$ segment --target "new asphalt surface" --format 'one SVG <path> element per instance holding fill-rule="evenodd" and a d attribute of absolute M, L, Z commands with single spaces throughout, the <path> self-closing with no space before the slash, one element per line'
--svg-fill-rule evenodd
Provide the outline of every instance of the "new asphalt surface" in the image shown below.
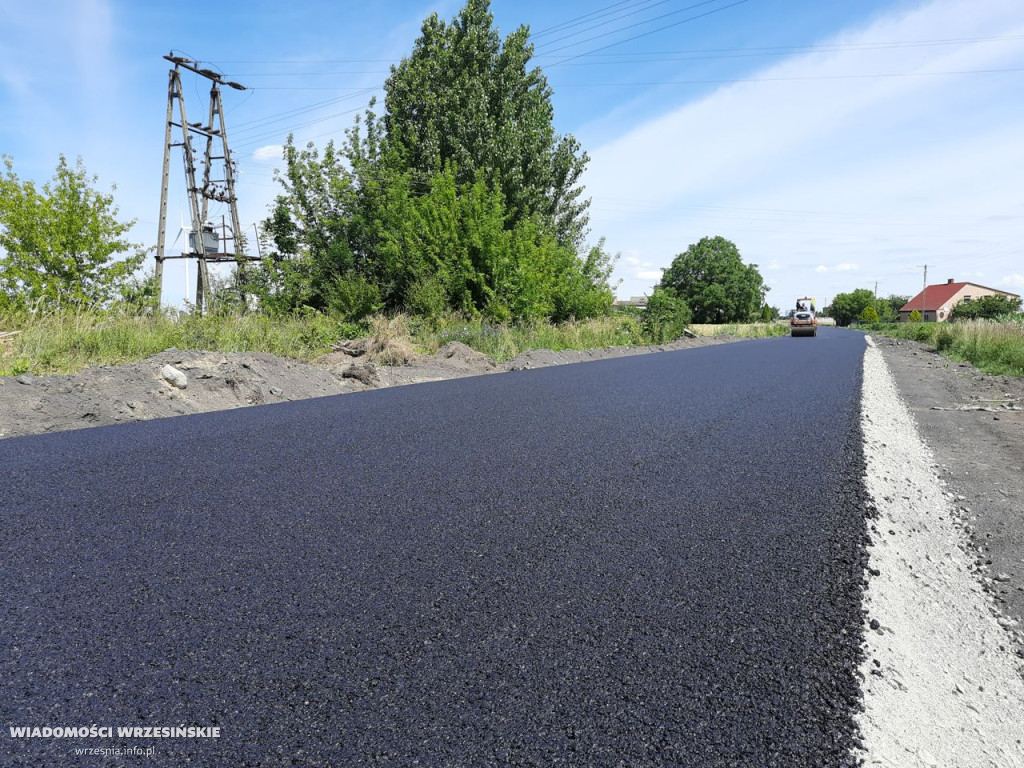
<path fill-rule="evenodd" d="M 778 338 L 444 382 L 0 442 L 0 686 L 0 766 L 482 766 L 836 766 L 853 763 L 865 532 L 858 417 L 863 335 L 825 328 L 818 338 Z M 219 737 L 120 738 L 117 727 L 219 727 Z M 115 735 L 80 738 L 11 737 L 10 727 L 59 728 L 95 725 Z M 117 755 L 125 747 L 155 748 L 149 757 Z"/>

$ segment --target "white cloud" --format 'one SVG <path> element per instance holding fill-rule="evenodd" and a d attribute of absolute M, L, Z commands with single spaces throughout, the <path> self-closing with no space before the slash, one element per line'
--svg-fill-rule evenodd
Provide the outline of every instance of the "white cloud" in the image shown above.
<path fill-rule="evenodd" d="M 283 155 L 283 145 L 277 144 L 273 144 L 260 147 L 253 152 L 252 156 L 254 160 L 280 160 Z"/>
<path fill-rule="evenodd" d="M 641 270 L 634 273 L 636 277 L 643 280 L 649 280 L 660 281 L 663 275 L 662 270 Z"/>
<path fill-rule="evenodd" d="M 1002 278 L 999 282 L 1000 285 L 1011 287 L 1011 288 L 1024 289 L 1024 275 L 1015 273 Z"/>
<path fill-rule="evenodd" d="M 820 273 L 825 273 L 829 271 L 827 267 L 823 265 L 819 265 L 815 268 L 815 272 Z"/>

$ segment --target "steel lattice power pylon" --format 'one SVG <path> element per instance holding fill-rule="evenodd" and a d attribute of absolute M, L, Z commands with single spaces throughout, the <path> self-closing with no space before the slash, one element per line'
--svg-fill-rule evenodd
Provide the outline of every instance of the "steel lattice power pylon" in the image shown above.
<path fill-rule="evenodd" d="M 233 261 L 237 263 L 255 258 L 244 253 L 244 240 L 239 220 L 234 181 L 235 169 L 230 153 L 220 86 L 225 85 L 238 90 L 245 90 L 245 86 L 224 80 L 219 73 L 198 67 L 198 62 L 172 54 L 163 57 L 174 65 L 169 74 L 161 197 L 156 259 L 157 303 L 159 307 L 162 292 L 163 262 L 168 259 L 196 259 L 198 263 L 195 302 L 197 310 L 201 315 L 211 298 L 208 262 Z M 165 250 L 168 192 L 171 150 L 181 146 L 190 208 L 191 231 L 181 254 L 168 255 Z M 180 69 L 186 69 L 212 81 L 207 124 L 188 122 Z M 227 204 L 230 210 L 230 225 L 225 221 L 218 227 L 208 219 L 210 200 Z M 206 139 L 205 149 L 198 164 L 196 150 L 191 142 L 194 134 Z M 197 178 L 197 168 L 201 165 L 201 184 Z M 177 101 L 177 120 L 174 112 Z M 180 141 L 174 139 L 177 131 Z"/>

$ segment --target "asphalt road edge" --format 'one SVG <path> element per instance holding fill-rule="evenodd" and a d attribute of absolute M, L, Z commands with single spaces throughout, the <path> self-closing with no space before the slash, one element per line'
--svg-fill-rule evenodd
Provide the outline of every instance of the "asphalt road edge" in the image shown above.
<path fill-rule="evenodd" d="M 869 521 L 869 576 L 864 596 L 866 612 L 865 657 L 862 667 L 864 709 L 857 717 L 864 743 L 862 758 L 867 766 L 910 768 L 921 766 L 1024 767 L 1024 667 L 1013 653 L 1012 644 L 991 599 L 975 575 L 968 533 L 938 474 L 935 458 L 922 438 L 881 353 L 869 336 L 865 351 L 861 420 L 866 468 L 865 485 L 878 516 Z"/>

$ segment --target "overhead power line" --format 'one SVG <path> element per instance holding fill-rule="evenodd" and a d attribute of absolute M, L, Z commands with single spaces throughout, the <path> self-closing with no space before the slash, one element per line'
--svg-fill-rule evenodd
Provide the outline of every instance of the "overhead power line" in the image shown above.
<path fill-rule="evenodd" d="M 243 140 L 235 143 L 242 145 L 259 140 L 258 136 L 266 135 L 268 131 L 264 130 L 273 124 L 291 119 L 297 115 L 291 115 L 272 119 L 268 119 L 261 124 L 253 125 L 246 129 L 236 132 L 236 136 L 240 134 Z M 294 124 L 293 128 L 306 127 L 330 119 L 350 114 L 363 110 L 365 106 L 360 106 L 313 119 L 300 124 Z M 376 89 L 365 89 L 361 96 L 369 93 Z M 270 129 L 270 133 L 276 133 L 278 129 Z M 259 133 L 254 135 L 254 131 Z"/>
<path fill-rule="evenodd" d="M 864 79 L 943 76 L 958 76 L 988 74 L 1001 74 L 1021 72 L 1024 68 L 994 68 L 992 69 L 922 72 L 906 73 L 881 73 L 838 75 L 740 78 L 724 79 L 702 79 L 659 81 L 632 81 L 610 82 L 570 83 L 561 84 L 558 88 L 617 87 L 716 84 L 728 84 L 769 82 Z M 338 90 L 330 86 L 297 86 L 288 88 L 265 88 L 253 90 Z M 366 90 L 377 90 L 382 86 Z"/>
<path fill-rule="evenodd" d="M 656 63 L 668 61 L 688 61 L 777 56 L 799 54 L 824 54 L 842 52 L 868 52 L 882 50 L 897 50 L 930 47 L 1024 40 L 1024 36 L 1010 36 L 1008 37 L 976 38 L 955 40 L 902 41 L 856 44 L 847 44 L 757 48 L 697 49 L 674 51 L 653 51 L 629 53 L 607 53 L 596 57 L 604 61 L 579 61 L 543 65 L 547 68 L 558 66 L 599 66 L 611 64 Z"/>
<path fill-rule="evenodd" d="M 900 73 L 878 73 L 872 74 L 766 77 L 727 79 L 704 79 L 661 81 L 580 83 L 566 84 L 559 87 L 563 88 L 602 87 L 620 87 L 717 84 L 727 84 L 773 82 L 863 79 L 944 76 L 953 76 L 983 74 L 998 74 L 1024 72 L 1024 68 L 1006 68 L 1000 69 Z"/>
<path fill-rule="evenodd" d="M 897 40 L 870 42 L 760 47 L 749 46 L 718 48 L 702 48 L 660 51 L 605 53 L 600 56 L 620 61 L 625 58 L 640 56 L 665 56 L 698 55 L 714 58 L 714 54 L 721 54 L 722 59 L 735 56 L 778 55 L 790 53 L 825 53 L 862 50 L 866 51 L 896 48 L 908 48 L 1005 42 L 1024 40 L 1024 35 L 1006 35 L 1002 36 L 915 40 Z M 383 63 L 394 64 L 396 59 L 311 59 L 299 61 L 292 59 L 282 60 L 239 60 L 223 63 L 244 64 L 288 64 L 299 67 L 314 65 Z M 333 75 L 341 72 L 320 73 L 275 71 L 258 73 L 231 73 L 231 77 L 243 77 L 262 76 L 271 74 L 301 76 L 322 74 Z M 362 72 L 368 74 L 384 74 L 388 69 Z M 534 59 L 546 58 L 551 54 L 535 53 Z M 579 66 L 590 65 L 594 62 L 579 62 Z"/>
<path fill-rule="evenodd" d="M 560 64 L 575 60 L 638 39 L 706 17 L 748 2 L 750 0 L 738 0 L 728 5 L 699 14 L 687 18 L 632 37 L 617 41 L 593 50 L 578 54 L 564 59 Z M 703 5 L 707 3 L 701 3 L 697 5 Z"/>
<path fill-rule="evenodd" d="M 613 9 L 621 9 L 621 7 L 630 5 L 631 0 L 623 0 L 595 10 L 591 12 L 539 30 L 535 32 L 531 31 L 531 37 L 541 36 L 573 26 L 578 23 L 583 23 L 586 21 L 600 16 L 607 12 L 614 13 Z"/>
<path fill-rule="evenodd" d="M 299 129 L 313 126 L 326 121 L 358 112 L 362 111 L 365 108 L 361 106 L 319 118 L 313 119 L 303 123 L 290 126 L 287 132 L 292 133 Z M 277 130 L 268 132 L 254 136 L 250 136 L 237 143 L 236 141 L 236 146 L 243 147 L 247 147 L 261 143 L 269 138 L 280 137 L 281 133 Z"/>
<path fill-rule="evenodd" d="M 607 26 L 621 20 L 642 14 L 657 6 L 662 5 L 670 0 L 658 0 L 638 7 L 634 6 L 627 11 L 604 15 L 613 17 L 599 23 L 591 25 L 549 41 L 545 41 L 545 45 L 567 40 L 589 31 Z M 681 11 L 677 11 L 657 17 L 639 23 L 648 23 L 657 19 L 672 15 Z M 531 40 L 535 40 L 544 33 L 531 34 Z M 582 21 L 577 24 L 571 25 L 565 29 L 587 23 L 586 21 Z M 719 0 L 707 0 L 712 3 Z"/>
<path fill-rule="evenodd" d="M 642 26 L 701 7 L 720 2 L 720 0 L 702 0 L 701 2 L 695 3 L 674 11 L 631 24 L 625 25 L 601 34 L 579 40 L 573 43 L 554 49 L 541 51 L 539 55 L 547 55 L 613 35 L 626 30 Z M 559 38 L 556 42 L 568 38 Z"/>

